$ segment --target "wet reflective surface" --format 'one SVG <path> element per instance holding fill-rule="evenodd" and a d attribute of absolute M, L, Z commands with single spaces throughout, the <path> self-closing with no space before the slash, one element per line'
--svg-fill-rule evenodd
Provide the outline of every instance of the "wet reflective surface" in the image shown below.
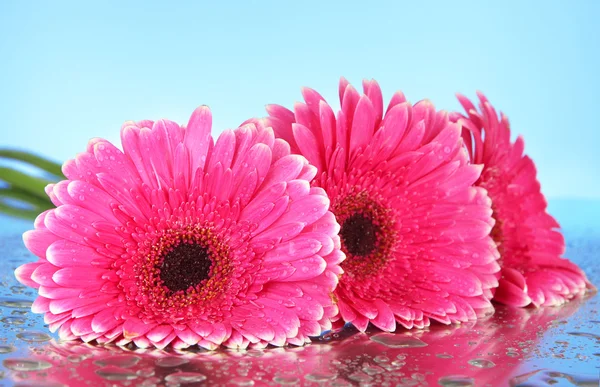
<path fill-rule="evenodd" d="M 0 386 L 206 386 L 210 385 L 249 386 L 303 385 L 312 386 L 598 386 L 600 367 L 600 296 L 592 294 L 561 307 L 537 309 L 515 309 L 498 306 L 496 312 L 475 323 L 453 326 L 433 325 L 427 330 L 400 331 L 393 334 L 372 330 L 363 335 L 350 327 L 315 339 L 310 346 L 241 351 L 170 351 L 140 350 L 111 346 L 101 347 L 74 342 L 61 342 L 44 327 L 42 316 L 32 314 L 29 309 L 35 295 L 33 291 L 18 284 L 11 273 L 19 264 L 34 259 L 21 244 L 21 233 L 31 226 L 28 222 L 0 217 L 0 249 L 2 256 L 0 279 Z M 567 256 L 580 265 L 597 286 L 600 282 L 600 202 L 551 202 L 551 210 L 562 224 L 568 245 Z"/>

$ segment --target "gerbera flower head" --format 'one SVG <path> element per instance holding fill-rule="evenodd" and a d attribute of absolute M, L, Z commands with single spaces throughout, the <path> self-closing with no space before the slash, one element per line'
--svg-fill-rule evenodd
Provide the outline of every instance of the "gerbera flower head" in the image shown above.
<path fill-rule="evenodd" d="M 479 93 L 480 111 L 464 96 L 458 94 L 458 98 L 468 115 L 453 113 L 452 120 L 461 123 L 463 127 L 463 137 L 472 162 L 483 165 L 483 171 L 475 185 L 485 188 L 492 200 L 493 216 L 496 222 L 491 234 L 500 252 L 501 277 L 493 299 L 512 306 L 543 305 L 557 305 L 585 292 L 586 288 L 593 288 L 581 269 L 567 259 L 561 257 L 565 250 L 565 241 L 557 222 L 546 210 L 547 204 L 536 176 L 536 168 L 531 158 L 524 154 L 524 139 L 520 136 L 512 143 L 509 122 L 504 113 L 499 116 L 483 94 Z"/>
<path fill-rule="evenodd" d="M 318 170 L 312 186 L 324 188 L 331 200 L 331 208 L 341 226 L 340 234 L 343 250 L 347 257 L 342 264 L 344 272 L 335 293 L 340 311 L 338 317 L 364 331 L 370 322 L 382 330 L 393 331 L 398 323 L 408 328 L 427 326 L 432 319 L 446 323 L 476 319 L 476 310 L 490 308 L 491 289 L 497 286 L 497 251 L 489 234 L 493 224 L 490 201 L 484 189 L 471 186 L 479 177 L 481 167 L 470 164 L 460 138 L 461 126 L 449 121 L 447 113 L 436 110 L 428 100 L 411 105 L 400 91 L 393 96 L 384 117 L 381 91 L 376 81 L 365 81 L 362 96 L 342 77 L 339 86 L 341 109 L 336 117 L 332 109 L 316 91 L 305 88 L 302 92 L 306 103 L 297 103 L 292 111 L 277 105 L 268 105 L 269 123 L 277 135 L 290 143 L 292 152 L 304 155 Z"/>
<path fill-rule="evenodd" d="M 15 274 L 21 283 L 38 289 L 39 295 L 33 306 L 34 312 L 43 313 L 52 331 L 58 330 L 61 338 L 124 344 L 133 342 L 140 347 L 164 347 L 171 343 L 178 348 L 197 344 L 210 350 L 221 344 L 230 347 L 300 344 L 332 326 L 328 319 L 338 311 L 332 304 L 331 294 L 337 283 L 343 254 L 339 250 L 339 227 L 329 210 L 329 201 L 323 189 L 309 185 L 317 170 L 302 157 L 290 154 L 288 145 L 258 123 L 224 131 L 214 144 L 211 135 L 211 113 L 207 107 L 200 107 L 192 115 L 186 127 L 167 120 L 127 122 L 121 130 L 122 151 L 103 139 L 92 139 L 86 151 L 63 165 L 66 180 L 47 187 L 47 193 L 57 207 L 41 214 L 35 222 L 35 229 L 24 233 L 25 244 L 40 260 L 18 267 Z"/>

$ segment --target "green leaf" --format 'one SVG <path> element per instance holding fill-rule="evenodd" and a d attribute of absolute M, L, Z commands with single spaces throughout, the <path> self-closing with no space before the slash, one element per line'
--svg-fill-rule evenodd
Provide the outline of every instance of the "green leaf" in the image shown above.
<path fill-rule="evenodd" d="M 0 167 L 0 179 L 7 183 L 12 187 L 21 191 L 27 192 L 40 198 L 46 199 L 48 197 L 45 193 L 45 186 L 53 182 L 47 180 L 25 174 L 25 173 L 6 167 Z"/>
<path fill-rule="evenodd" d="M 28 219 L 33 219 L 40 213 L 55 206 L 46 198 L 41 198 L 30 193 L 13 188 L 6 188 L 4 189 L 0 189 L 0 211 L 8 215 Z M 15 205 L 18 202 L 26 205 L 30 208 L 22 208 L 21 206 Z"/>
<path fill-rule="evenodd" d="M 0 149 L 0 157 L 22 161 L 37 167 L 47 172 L 60 178 L 60 179 L 64 179 L 61 169 L 61 165 L 57 163 L 37 155 L 28 152 L 15 150 L 5 149 Z"/>
<path fill-rule="evenodd" d="M 19 209 L 12 207 L 0 202 L 0 212 L 10 216 L 22 218 L 32 220 L 36 218 L 42 211 L 34 210 L 29 210 Z"/>
<path fill-rule="evenodd" d="M 44 197 L 40 197 L 13 187 L 0 189 L 0 202 L 4 199 L 11 199 L 28 204 L 33 207 L 40 208 L 43 210 L 54 207 L 54 205 L 47 196 Z"/>

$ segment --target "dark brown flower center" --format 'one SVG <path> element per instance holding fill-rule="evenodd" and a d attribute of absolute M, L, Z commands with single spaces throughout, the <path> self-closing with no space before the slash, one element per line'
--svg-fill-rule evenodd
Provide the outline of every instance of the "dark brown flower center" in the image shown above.
<path fill-rule="evenodd" d="M 209 278 L 210 271 L 213 263 L 209 254 L 209 250 L 205 247 L 195 243 L 187 243 L 183 241 L 168 251 L 164 257 L 160 266 L 160 278 L 165 286 L 173 293 L 180 291 L 186 291 L 191 287 L 195 287 L 203 281 Z"/>
<path fill-rule="evenodd" d="M 349 217 L 343 222 L 340 233 L 340 237 L 348 253 L 357 256 L 365 257 L 370 255 L 375 250 L 377 242 L 377 235 L 379 231 L 379 227 L 373 223 L 373 220 L 369 217 L 361 213 L 355 213 Z"/>

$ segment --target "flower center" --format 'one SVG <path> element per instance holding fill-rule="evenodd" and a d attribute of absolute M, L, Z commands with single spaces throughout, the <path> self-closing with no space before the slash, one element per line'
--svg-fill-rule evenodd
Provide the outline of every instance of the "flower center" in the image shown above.
<path fill-rule="evenodd" d="M 364 190 L 358 192 L 351 190 L 340 195 L 334 202 L 332 209 L 338 221 L 342 226 L 339 234 L 342 244 L 341 248 L 346 255 L 346 260 L 342 263 L 342 267 L 347 275 L 360 278 L 369 277 L 377 273 L 385 267 L 391 258 L 396 241 L 395 221 L 393 211 L 389 208 L 380 204 L 382 199 Z"/>
<path fill-rule="evenodd" d="M 174 247 L 165 255 L 159 268 L 160 272 L 159 276 L 163 283 L 168 289 L 172 293 L 179 291 L 186 291 L 191 287 L 195 287 L 205 280 L 209 278 L 210 271 L 213 263 L 210 257 L 209 250 L 204 246 L 191 242 L 186 243 L 182 241 Z"/>
<path fill-rule="evenodd" d="M 355 213 L 345 220 L 341 228 L 340 235 L 342 242 L 349 253 L 355 256 L 360 256 L 365 257 L 370 255 L 375 250 L 378 238 L 379 226 L 374 224 L 372 218 L 366 216 L 362 213 Z"/>

